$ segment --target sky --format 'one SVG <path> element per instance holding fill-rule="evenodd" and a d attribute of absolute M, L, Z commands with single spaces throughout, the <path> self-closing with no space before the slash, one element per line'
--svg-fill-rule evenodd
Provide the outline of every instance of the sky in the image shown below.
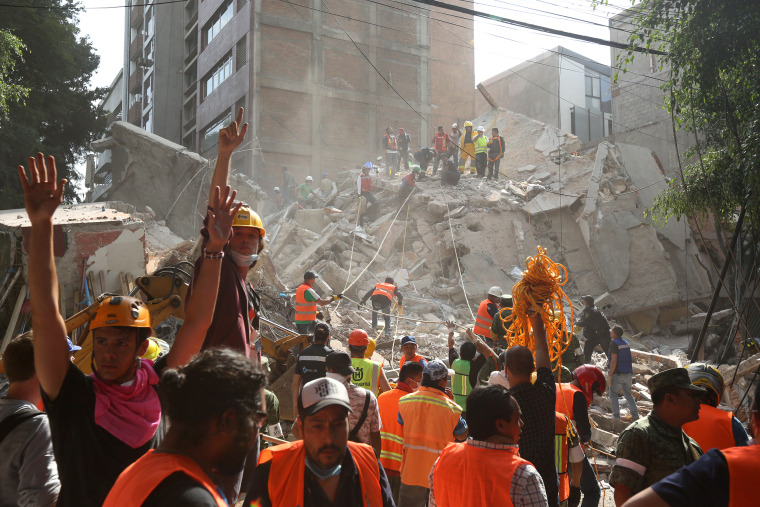
<path fill-rule="evenodd" d="M 475 82 L 480 82 L 541 53 L 560 45 L 604 64 L 610 65 L 610 47 L 598 45 L 513 27 L 497 22 L 476 18 L 474 38 L 466 42 L 475 44 Z M 475 9 L 487 13 L 534 24 L 604 39 L 609 39 L 608 18 L 631 5 L 631 0 L 610 0 L 608 6 L 600 6 L 594 11 L 589 0 L 485 0 L 476 3 Z M 93 77 L 92 84 L 97 87 L 109 86 L 123 64 L 123 52 L 124 8 L 102 8 L 123 5 L 127 2 L 116 0 L 83 0 L 85 11 L 79 15 L 81 35 L 89 38 L 101 59 L 99 68 Z M 441 20 L 459 23 L 455 16 L 462 16 L 453 12 L 451 17 L 440 16 Z M 456 0 L 443 0 L 456 5 Z"/>

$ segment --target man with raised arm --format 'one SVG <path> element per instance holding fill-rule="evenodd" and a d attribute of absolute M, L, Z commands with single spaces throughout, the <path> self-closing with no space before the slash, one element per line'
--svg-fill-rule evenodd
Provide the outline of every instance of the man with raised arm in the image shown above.
<path fill-rule="evenodd" d="M 45 409 L 48 414 L 61 485 L 58 506 L 100 506 L 120 473 L 155 444 L 154 440 L 161 416 L 161 408 L 155 389 L 162 368 L 183 366 L 199 350 L 213 314 L 223 254 L 221 250 L 229 237 L 232 219 L 239 209 L 232 206 L 236 194 L 227 187 L 222 197 L 217 187 L 214 193 L 214 208 L 207 213 L 209 238 L 204 255 L 207 261 L 196 279 L 197 293 L 188 303 L 187 317 L 169 353 L 155 364 L 139 358 L 147 349 L 151 328 L 148 310 L 142 301 L 131 297 L 113 296 L 102 302 L 90 326 L 93 336 L 92 362 L 94 372 L 87 377 L 69 359 L 65 322 L 59 311 L 58 279 L 53 254 L 53 215 L 61 203 L 66 180 L 58 182 L 54 157 L 40 154 L 29 159 L 29 178 L 21 165 L 18 171 L 24 194 L 25 206 L 31 225 L 28 272 L 34 340 L 35 367 L 39 380 Z"/>

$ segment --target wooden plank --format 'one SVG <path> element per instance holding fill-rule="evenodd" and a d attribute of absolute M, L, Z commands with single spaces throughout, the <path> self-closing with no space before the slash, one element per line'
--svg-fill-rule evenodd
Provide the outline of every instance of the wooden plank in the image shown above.
<path fill-rule="evenodd" d="M 2 308 L 2 306 L 7 298 L 20 275 L 22 270 L 19 267 L 9 285 L 3 294 L 2 298 L 0 300 L 0 308 Z"/>
<path fill-rule="evenodd" d="M 2 342 L 0 345 L 0 353 L 1 355 L 11 338 L 13 338 L 15 334 L 15 330 L 20 312 L 28 291 L 28 287 L 24 285 L 19 293 L 18 297 Z"/>
<path fill-rule="evenodd" d="M 97 293 L 97 290 L 95 286 L 95 280 L 93 272 L 89 271 L 88 273 L 87 271 L 87 278 L 90 292 L 91 298 L 94 301 L 100 293 Z"/>
<path fill-rule="evenodd" d="M 120 271 L 119 276 L 119 277 L 121 285 L 122 295 L 128 295 L 129 293 L 129 287 L 125 273 L 121 272 Z"/>
<path fill-rule="evenodd" d="M 132 291 L 134 289 L 135 285 L 135 280 L 134 276 L 130 273 L 127 274 L 128 289 L 128 293 Z"/>
<path fill-rule="evenodd" d="M 99 275 L 100 288 L 100 292 L 101 294 L 107 292 L 106 289 L 104 271 L 99 271 L 98 275 Z"/>

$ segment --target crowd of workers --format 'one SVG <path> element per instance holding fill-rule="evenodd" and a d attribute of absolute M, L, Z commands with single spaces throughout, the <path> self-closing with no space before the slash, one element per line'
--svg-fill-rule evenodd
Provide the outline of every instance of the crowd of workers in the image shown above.
<path fill-rule="evenodd" d="M 348 353 L 330 348 L 331 328 L 316 318 L 318 307 L 341 299 L 340 294 L 322 299 L 313 288 L 316 274 L 307 271 L 296 295 L 295 325 L 300 333 L 313 335 L 313 344 L 300 352 L 292 380 L 295 440 L 261 449 L 260 432 L 284 436 L 270 410 L 277 400 L 268 392 L 257 350 L 259 299 L 246 277 L 263 247 L 266 233 L 257 214 L 235 200 L 235 192 L 226 185 L 231 154 L 246 134 L 241 110 L 235 122 L 220 132 L 219 151 L 203 233 L 203 248 L 185 304 L 186 318 L 169 352 L 154 362 L 141 358 L 149 347 L 150 313 L 142 300 L 121 295 L 105 298 L 91 321 L 93 374 L 85 375 L 72 362 L 73 345 L 60 312 L 57 275 L 53 251 L 53 215 L 61 202 L 66 180 L 57 181 L 54 157 L 30 157 L 28 170 L 18 167 L 30 226 L 28 273 L 33 330 L 10 341 L 3 358 L 11 388 L 0 407 L 0 505 L 123 506 L 228 506 L 244 498 L 244 506 L 371 506 L 598 505 L 600 484 L 589 461 L 591 429 L 587 408 L 608 387 L 604 371 L 588 363 L 577 366 L 566 381 L 554 379 L 545 324 L 535 308 L 530 314 L 535 351 L 522 346 L 506 347 L 498 328 L 513 302 L 498 286 L 490 289 L 457 352 L 452 324 L 448 362 L 419 355 L 415 337 L 404 336 L 397 380 L 391 385 L 381 364 L 372 360 L 374 342 L 365 330 L 355 328 L 346 339 Z M 610 480 L 617 505 L 754 505 L 751 481 L 760 468 L 760 447 L 749 444 L 747 434 L 733 414 L 718 409 L 724 385 L 717 368 L 698 364 L 659 372 L 647 381 L 654 408 L 645 418 L 634 420 L 621 435 Z M 607 326 L 609 338 L 593 335 L 607 355 L 610 385 L 623 388 L 631 415 L 638 416 L 630 396 L 631 352 L 620 328 Z M 373 329 L 379 312 L 385 317 L 394 298 L 403 299 L 391 278 L 367 292 L 361 305 L 372 299 Z M 587 329 L 600 327 L 591 296 L 583 297 L 586 309 L 578 324 Z M 752 410 L 752 433 L 760 431 L 760 388 L 756 388 Z"/>

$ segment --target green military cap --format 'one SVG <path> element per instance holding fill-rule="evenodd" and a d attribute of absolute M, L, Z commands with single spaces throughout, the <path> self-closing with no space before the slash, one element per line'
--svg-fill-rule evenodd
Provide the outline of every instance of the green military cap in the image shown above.
<path fill-rule="evenodd" d="M 651 395 L 654 395 L 659 389 L 671 386 L 706 393 L 706 389 L 693 385 L 689 378 L 688 371 L 684 368 L 673 368 L 661 372 L 653 376 L 648 380 L 647 384 Z"/>

